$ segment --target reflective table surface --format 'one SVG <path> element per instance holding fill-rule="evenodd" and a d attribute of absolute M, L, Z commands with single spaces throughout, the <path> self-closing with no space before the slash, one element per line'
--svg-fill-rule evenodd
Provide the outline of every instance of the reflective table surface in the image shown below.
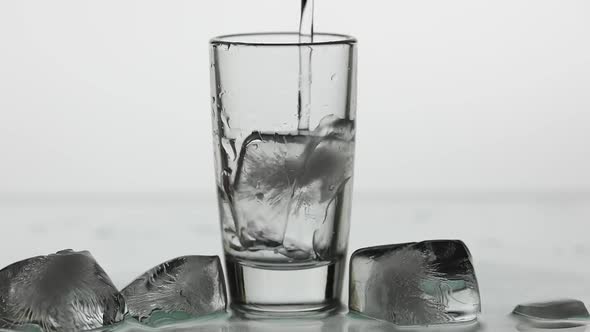
<path fill-rule="evenodd" d="M 575 298 L 590 304 L 590 225 L 590 195 L 582 193 L 511 193 L 415 194 L 405 193 L 369 194 L 357 193 L 354 200 L 349 252 L 360 247 L 432 239 L 462 239 L 471 248 L 481 292 L 483 312 L 477 325 L 422 328 L 416 330 L 439 331 L 543 331 L 509 316 L 510 312 L 518 303 L 565 298 Z M 171 258 L 188 254 L 221 255 L 221 244 L 215 197 L 213 193 L 201 194 L 185 193 L 87 194 L 24 194 L 4 195 L 0 197 L 0 226 L 3 230 L 0 265 L 5 266 L 15 261 L 68 248 L 90 251 L 118 287 L 122 288 L 146 270 Z M 215 315 L 181 323 L 163 330 L 179 331 L 397 331 L 393 325 L 342 312 L 323 319 L 248 320 L 232 314 Z M 114 328 L 118 330 L 157 330 L 130 322 Z M 559 331 L 587 331 L 585 326 L 572 326 Z"/>

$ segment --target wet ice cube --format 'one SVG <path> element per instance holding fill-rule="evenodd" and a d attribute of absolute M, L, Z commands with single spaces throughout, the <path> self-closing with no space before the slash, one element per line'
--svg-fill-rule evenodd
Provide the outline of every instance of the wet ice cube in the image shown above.
<path fill-rule="evenodd" d="M 521 304 L 515 307 L 513 314 L 533 319 L 556 321 L 564 321 L 568 320 L 575 321 L 586 321 L 590 324 L 590 315 L 585 305 L 582 301 L 570 299 L 563 299 L 544 302 L 538 302 Z"/>
<path fill-rule="evenodd" d="M 0 271 L 0 327 L 10 328 L 30 324 L 37 324 L 46 331 L 76 331 L 93 329 L 120 321 L 125 313 L 125 301 L 104 271 L 87 251 L 77 252 L 70 250 L 65 250 L 46 256 L 39 256 L 20 261 L 8 266 Z"/>
<path fill-rule="evenodd" d="M 308 138 L 304 136 L 253 133 L 243 144 L 238 161 L 238 168 L 235 177 L 232 196 L 234 211 L 235 226 L 240 241 L 245 248 L 264 249 L 271 247 L 277 247 L 282 244 L 288 217 L 289 207 L 293 193 L 296 179 L 302 167 L 301 156 Z"/>
<path fill-rule="evenodd" d="M 477 281 L 469 251 L 463 242 L 456 240 L 437 240 L 417 243 L 395 244 L 359 249 L 352 255 L 350 267 L 350 309 L 363 315 L 392 322 L 398 325 L 408 326 L 438 324 L 474 321 L 480 311 L 480 299 Z"/>
<path fill-rule="evenodd" d="M 245 142 L 238 164 L 240 170 L 236 175 L 233 195 L 235 211 L 237 218 L 237 231 L 243 245 L 253 249 L 275 247 L 285 244 L 286 248 L 297 248 L 312 251 L 313 232 L 324 222 L 328 207 L 336 195 L 344 190 L 344 186 L 352 175 L 352 144 L 332 137 L 325 138 L 297 135 L 257 134 Z M 285 234 L 290 238 L 284 244 Z"/>
<path fill-rule="evenodd" d="M 228 196 L 233 206 L 234 229 L 242 246 L 248 250 L 270 249 L 297 260 L 308 259 L 314 255 L 314 242 L 324 244 L 330 232 L 324 232 L 316 236 L 316 231 L 321 228 L 328 230 L 332 229 L 326 223 L 327 216 L 332 214 L 334 207 L 344 202 L 334 202 L 338 195 L 343 192 L 352 175 L 352 170 L 354 143 L 354 122 L 329 116 L 323 119 L 320 124 L 314 131 L 304 134 L 284 134 L 255 132 L 245 139 L 238 157 L 237 168 L 232 187 Z M 329 250 L 323 246 L 315 252 Z"/>
<path fill-rule="evenodd" d="M 130 314 L 141 321 L 147 320 L 154 312 L 162 312 L 174 314 L 186 314 L 190 316 L 200 316 L 226 310 L 226 294 L 225 283 L 219 257 L 215 256 L 182 256 L 161 264 L 146 272 L 121 291 L 126 300 Z"/>
<path fill-rule="evenodd" d="M 315 259 L 328 259 L 333 252 L 338 251 L 332 238 L 335 235 L 347 236 L 346 232 L 338 233 L 337 228 L 341 222 L 340 218 L 346 219 L 349 212 L 349 195 L 353 170 L 354 150 L 354 121 L 339 119 L 332 116 L 326 116 L 311 134 L 304 153 L 304 168 L 297 180 L 285 235 L 284 244 L 285 248 L 297 248 L 310 254 Z"/>

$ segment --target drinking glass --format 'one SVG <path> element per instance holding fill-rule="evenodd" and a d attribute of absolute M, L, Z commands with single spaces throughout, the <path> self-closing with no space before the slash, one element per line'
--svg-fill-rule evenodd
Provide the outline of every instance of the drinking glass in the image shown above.
<path fill-rule="evenodd" d="M 311 40 L 303 41 L 297 33 L 254 33 L 216 37 L 210 41 L 213 133 L 217 190 L 225 260 L 232 306 L 236 310 L 251 314 L 304 314 L 324 312 L 339 305 L 349 231 L 355 137 L 356 87 L 356 39 L 340 34 L 316 33 Z"/>

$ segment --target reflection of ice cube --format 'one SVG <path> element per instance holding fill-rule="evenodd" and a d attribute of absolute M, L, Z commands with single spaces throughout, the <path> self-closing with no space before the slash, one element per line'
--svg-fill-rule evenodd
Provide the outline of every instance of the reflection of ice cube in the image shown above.
<path fill-rule="evenodd" d="M 148 318 L 156 311 L 167 313 L 182 313 L 194 316 L 198 316 L 225 310 L 226 306 L 226 295 L 224 278 L 219 258 L 215 256 L 184 256 L 166 262 L 148 271 L 130 284 L 121 292 L 125 298 L 131 315 L 141 320 Z"/>
<path fill-rule="evenodd" d="M 587 326 L 583 325 L 562 324 L 552 325 L 547 325 L 543 324 L 539 325 L 533 324 L 519 324 L 516 326 L 516 330 L 522 332 L 547 332 L 551 330 L 562 332 L 588 332 Z"/>
<path fill-rule="evenodd" d="M 65 250 L 46 256 L 38 256 L 15 263 L 0 271 L 0 327 L 12 327 L 25 324 L 37 324 L 47 331 L 76 331 L 93 329 L 121 321 L 125 312 L 125 302 L 104 271 L 87 251 L 77 252 Z"/>
<path fill-rule="evenodd" d="M 480 311 L 480 300 L 478 286 L 469 251 L 461 241 L 438 240 L 413 243 L 364 248 L 356 251 L 351 258 L 350 273 L 350 309 L 370 317 L 390 321 L 396 324 L 405 326 L 474 321 Z"/>

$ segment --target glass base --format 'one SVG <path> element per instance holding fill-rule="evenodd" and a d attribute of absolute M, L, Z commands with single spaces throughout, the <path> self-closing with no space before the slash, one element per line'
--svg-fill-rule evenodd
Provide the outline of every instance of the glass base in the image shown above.
<path fill-rule="evenodd" d="M 277 265 L 277 269 L 270 269 L 250 266 L 226 257 L 226 263 L 231 302 L 231 308 L 239 314 L 254 318 L 263 318 L 298 317 L 302 316 L 311 317 L 327 315 L 340 308 L 340 300 L 344 267 L 344 263 L 342 259 L 335 262 L 304 269 L 278 269 L 282 266 Z"/>

